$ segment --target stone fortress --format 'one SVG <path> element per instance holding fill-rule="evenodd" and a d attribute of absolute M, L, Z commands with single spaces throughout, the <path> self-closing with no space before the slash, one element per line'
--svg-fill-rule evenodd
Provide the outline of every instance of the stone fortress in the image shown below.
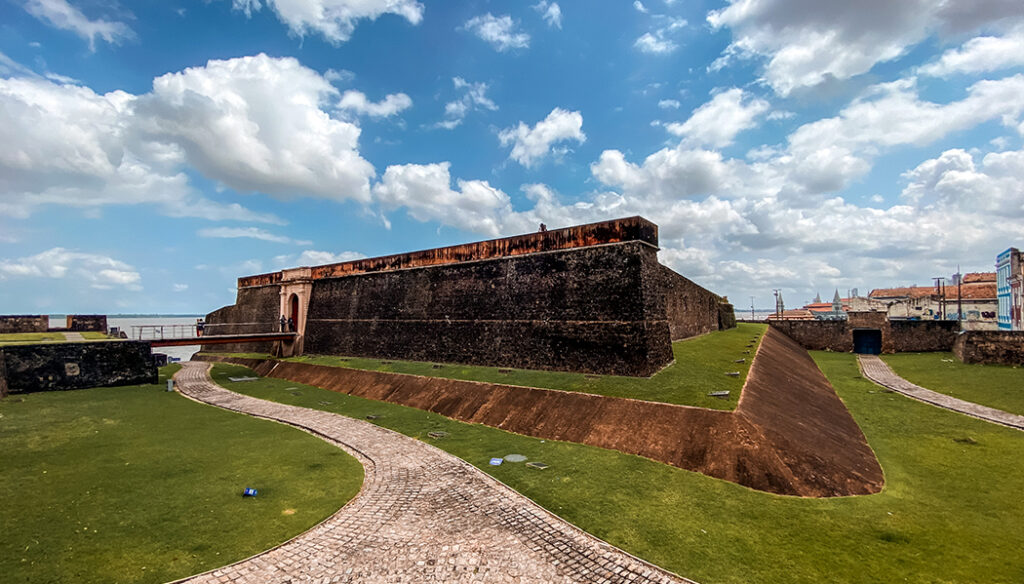
<path fill-rule="evenodd" d="M 673 361 L 671 341 L 736 326 L 730 303 L 657 262 L 658 227 L 640 216 L 442 248 L 312 267 L 302 267 L 238 278 L 236 303 L 210 313 L 206 319 L 209 335 L 278 331 L 281 317 L 293 320 L 295 341 L 203 346 L 204 351 L 273 353 L 281 357 L 308 353 L 513 367 L 648 377 Z"/>

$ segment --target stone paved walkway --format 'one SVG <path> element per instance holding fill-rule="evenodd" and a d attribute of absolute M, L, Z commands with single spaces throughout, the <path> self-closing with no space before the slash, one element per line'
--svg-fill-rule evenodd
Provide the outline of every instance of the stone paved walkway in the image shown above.
<path fill-rule="evenodd" d="M 858 355 L 858 361 L 863 375 L 875 383 L 917 400 L 933 405 L 991 422 L 1024 431 L 1024 416 L 1014 414 L 959 399 L 918 386 L 900 377 L 883 361 L 876 355 Z"/>
<path fill-rule="evenodd" d="M 66 341 L 84 341 L 85 339 L 81 333 L 77 332 L 65 332 L 64 335 Z"/>
<path fill-rule="evenodd" d="M 372 424 L 335 414 L 271 402 L 233 393 L 211 382 L 208 363 L 186 363 L 176 377 L 181 393 L 204 403 L 298 426 L 335 443 L 358 458 L 365 468 L 365 482 L 359 495 L 323 523 L 283 545 L 249 559 L 188 579 L 188 582 L 378 582 L 383 583 L 448 582 L 552 583 L 571 582 L 620 583 L 661 583 L 690 582 L 636 558 L 573 527 L 467 463 L 432 446 Z"/>

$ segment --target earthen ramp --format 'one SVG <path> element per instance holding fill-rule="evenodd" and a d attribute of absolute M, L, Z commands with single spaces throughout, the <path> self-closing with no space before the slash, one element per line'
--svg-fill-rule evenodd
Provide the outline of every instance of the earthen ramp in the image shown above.
<path fill-rule="evenodd" d="M 809 497 L 828 497 L 876 493 L 883 487 L 883 471 L 855 421 L 806 351 L 785 335 L 769 327 L 756 354 L 737 409 L 730 412 L 588 394 L 322 366 L 290 362 L 203 355 L 197 359 L 238 363 L 254 369 L 261 375 L 280 378 L 366 398 L 415 407 L 466 422 L 479 423 L 522 434 L 615 449 L 768 492 Z"/>

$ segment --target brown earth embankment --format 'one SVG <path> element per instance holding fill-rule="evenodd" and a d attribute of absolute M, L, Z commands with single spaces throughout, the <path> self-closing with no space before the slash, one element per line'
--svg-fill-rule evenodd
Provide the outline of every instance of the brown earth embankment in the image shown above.
<path fill-rule="evenodd" d="M 597 395 L 277 361 L 202 355 L 198 359 L 239 364 L 252 368 L 261 375 L 280 378 L 366 398 L 414 407 L 466 422 L 483 424 L 526 435 L 598 446 L 641 456 L 771 493 L 815 497 L 845 496 L 878 492 L 884 483 L 881 468 L 860 430 L 828 382 L 805 350 L 779 331 L 768 329 L 753 363 L 737 409 L 729 412 Z"/>

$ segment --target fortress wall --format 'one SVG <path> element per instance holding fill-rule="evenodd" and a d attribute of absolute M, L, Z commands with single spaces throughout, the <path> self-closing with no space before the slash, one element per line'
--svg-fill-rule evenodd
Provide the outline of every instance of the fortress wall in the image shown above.
<path fill-rule="evenodd" d="M 279 286 L 274 285 L 238 289 L 236 304 L 224 307 L 207 315 L 204 334 L 213 335 L 268 332 L 279 332 L 280 304 Z M 271 353 L 273 342 L 249 342 L 247 343 L 232 343 L 202 346 L 202 351 Z"/>
<path fill-rule="evenodd" d="M 721 297 L 707 290 L 665 266 L 659 266 L 658 274 L 660 286 L 665 298 L 666 312 L 673 341 L 687 338 L 722 329 L 735 327 L 735 317 L 730 304 L 722 302 Z"/>
<path fill-rule="evenodd" d="M 665 317 L 664 295 L 658 293 L 660 271 L 654 247 L 640 241 L 618 243 L 411 269 L 358 274 L 345 277 L 314 280 L 306 325 L 305 352 L 333 354 L 643 376 L 651 375 L 672 360 L 668 323 Z"/>
<path fill-rule="evenodd" d="M 7 346 L 0 348 L 0 359 L 4 364 L 2 373 L 5 377 L 0 386 L 6 385 L 6 391 L 13 393 L 34 391 L 64 390 L 108 386 L 146 384 L 157 383 L 158 373 L 152 357 L 149 341 L 102 341 L 96 342 L 56 343 Z"/>
<path fill-rule="evenodd" d="M 970 331 L 957 336 L 954 346 L 953 351 L 962 362 L 970 363 L 999 364 L 1017 366 L 1024 365 L 1024 331 Z"/>

